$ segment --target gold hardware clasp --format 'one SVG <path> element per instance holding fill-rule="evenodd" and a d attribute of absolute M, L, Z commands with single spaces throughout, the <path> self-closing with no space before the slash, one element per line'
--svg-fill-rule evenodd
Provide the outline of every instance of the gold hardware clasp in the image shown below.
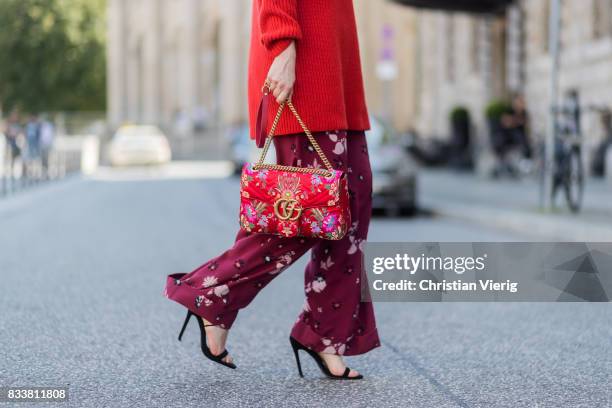
<path fill-rule="evenodd" d="M 278 219 L 285 221 L 289 220 L 294 221 L 298 219 L 301 215 L 302 209 L 297 200 L 290 198 L 279 198 L 274 204 L 274 212 Z"/>

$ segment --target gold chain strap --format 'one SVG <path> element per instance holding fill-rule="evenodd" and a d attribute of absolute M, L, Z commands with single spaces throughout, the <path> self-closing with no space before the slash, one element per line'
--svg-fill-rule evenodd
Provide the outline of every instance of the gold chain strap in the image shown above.
<path fill-rule="evenodd" d="M 267 137 L 258 163 L 253 167 L 254 171 L 262 168 L 283 171 L 291 171 L 303 173 L 318 174 L 328 177 L 332 176 L 333 168 L 326 156 L 313 136 L 302 120 L 290 99 L 280 105 L 272 125 L 270 132 Z M 264 161 L 275 133 L 285 105 L 287 105 L 304 131 L 310 142 L 327 169 L 320 169 L 267 164 Z"/>

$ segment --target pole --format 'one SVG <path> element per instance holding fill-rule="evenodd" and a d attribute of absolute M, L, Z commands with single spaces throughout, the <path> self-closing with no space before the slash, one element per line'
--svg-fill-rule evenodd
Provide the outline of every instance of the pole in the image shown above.
<path fill-rule="evenodd" d="M 390 25 L 384 25 L 382 32 L 382 39 L 383 45 L 377 69 L 377 74 L 383 85 L 382 90 L 382 108 L 384 111 L 381 116 L 387 126 L 392 127 L 393 114 L 392 111 L 393 105 L 392 100 L 393 88 L 393 84 L 398 75 L 398 71 L 395 53 L 394 45 L 395 29 Z"/>
<path fill-rule="evenodd" d="M 540 193 L 540 201 L 541 207 L 545 210 L 552 210 L 552 192 L 554 172 L 555 171 L 554 154 L 556 134 L 556 109 L 558 105 L 559 72 L 560 54 L 560 30 L 561 21 L 560 16 L 561 0 L 551 0 L 551 6 L 549 20 L 549 50 L 551 58 L 550 80 L 549 87 L 549 112 L 548 125 L 545 144 L 544 175 Z"/>

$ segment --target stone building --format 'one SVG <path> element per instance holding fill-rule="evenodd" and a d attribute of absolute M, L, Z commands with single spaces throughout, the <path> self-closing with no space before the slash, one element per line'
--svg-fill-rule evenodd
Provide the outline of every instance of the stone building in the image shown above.
<path fill-rule="evenodd" d="M 109 102 L 108 117 L 110 125 L 114 128 L 125 122 L 156 124 L 187 135 L 201 122 L 216 125 L 220 123 L 229 124 L 243 121 L 246 115 L 246 71 L 248 55 L 248 41 L 250 18 L 250 0 L 221 1 L 217 0 L 108 0 L 108 86 Z"/>
<path fill-rule="evenodd" d="M 485 126 L 481 113 L 489 100 L 502 96 L 505 90 L 506 69 L 504 56 L 505 42 L 503 21 L 495 18 L 474 17 L 463 14 L 454 14 L 428 11 L 420 13 L 419 22 L 419 58 L 416 62 L 420 72 L 418 97 L 419 113 L 415 122 L 415 129 L 424 136 L 445 137 L 449 132 L 449 115 L 453 108 L 460 106 L 467 107 L 478 130 Z"/>
<path fill-rule="evenodd" d="M 187 134 L 203 115 L 211 124 L 224 126 L 245 123 L 247 119 L 246 88 L 251 0 L 108 0 L 108 65 L 109 123 L 113 128 L 125 123 L 152 123 L 165 127 L 172 134 Z M 416 12 L 383 0 L 354 0 L 359 27 L 364 74 L 370 108 L 374 115 L 386 116 L 385 108 L 390 106 L 393 112 L 392 118 L 397 128 L 409 129 L 416 118 L 416 35 Z M 379 80 L 376 73 L 382 42 L 382 30 L 384 26 L 394 27 L 394 35 L 392 40 L 400 75 L 392 84 Z"/>
<path fill-rule="evenodd" d="M 418 115 L 419 67 L 415 62 L 419 59 L 418 36 L 418 13 L 412 9 L 384 0 L 354 0 L 357 23 L 364 80 L 368 108 L 371 115 L 390 120 L 394 128 L 401 130 L 407 130 L 413 128 Z M 381 62 L 385 57 L 385 50 L 393 60 L 398 73 L 394 79 L 385 80 L 381 79 L 378 73 Z"/>
<path fill-rule="evenodd" d="M 465 106 L 470 111 L 481 146 L 487 143 L 487 127 L 484 115 L 485 106 L 494 99 L 507 98 L 513 93 L 521 93 L 525 95 L 532 120 L 532 136 L 537 139 L 546 135 L 549 106 L 549 89 L 551 58 L 548 40 L 550 0 L 519 0 L 502 16 L 469 16 L 461 13 L 421 12 L 419 18 L 419 84 L 418 113 L 414 127 L 424 136 L 448 137 L 449 131 L 449 115 L 454 106 Z M 612 0 L 564 0 L 562 4 L 561 22 L 560 96 L 572 88 L 578 90 L 583 104 L 612 107 Z M 597 144 L 604 134 L 598 114 L 586 112 L 584 116 L 583 127 L 587 152 Z"/>
<path fill-rule="evenodd" d="M 612 107 L 612 0 L 564 0 L 562 4 L 562 24 L 560 74 L 560 95 L 571 89 L 578 89 L 583 106 L 605 106 Z M 525 78 L 524 89 L 531 112 L 535 118 L 545 118 L 550 104 L 548 92 L 548 86 L 550 71 L 550 59 L 548 39 L 546 32 L 548 28 L 549 0 L 531 0 L 521 2 L 524 12 L 525 46 Z M 584 116 L 583 129 L 587 146 L 597 143 L 601 135 L 602 130 L 596 114 L 587 112 Z M 546 120 L 534 120 L 534 133 L 541 134 L 545 133 Z"/>

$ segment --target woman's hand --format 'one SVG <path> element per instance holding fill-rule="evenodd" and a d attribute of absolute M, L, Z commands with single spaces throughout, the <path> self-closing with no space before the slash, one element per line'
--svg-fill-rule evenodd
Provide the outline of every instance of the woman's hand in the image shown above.
<path fill-rule="evenodd" d="M 295 43 L 293 40 L 286 49 L 274 59 L 267 76 L 267 80 L 269 88 L 279 104 L 280 104 L 286 101 L 292 96 L 295 82 L 296 52 Z"/>

